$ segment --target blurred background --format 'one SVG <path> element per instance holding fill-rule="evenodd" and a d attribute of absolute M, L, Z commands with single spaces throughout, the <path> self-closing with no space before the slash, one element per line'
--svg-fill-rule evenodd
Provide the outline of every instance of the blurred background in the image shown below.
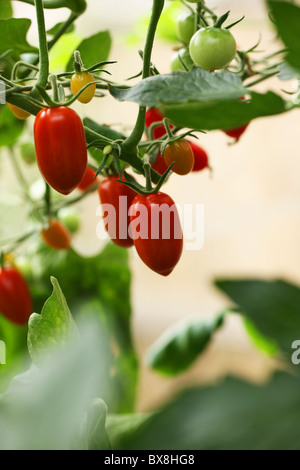
<path fill-rule="evenodd" d="M 276 366 L 273 359 L 261 353 L 250 341 L 239 315 L 230 315 L 207 350 L 188 372 L 175 379 L 164 378 L 150 371 L 144 363 L 145 351 L 167 327 L 185 318 L 210 318 L 231 304 L 213 285 L 214 279 L 222 277 L 245 278 L 283 278 L 300 284 L 300 249 L 299 245 L 300 223 L 300 192 L 299 181 L 300 165 L 298 135 L 299 115 L 294 111 L 286 115 L 255 120 L 236 145 L 221 130 L 199 135 L 199 143 L 207 150 L 213 172 L 207 170 L 184 177 L 173 175 L 164 188 L 178 204 L 204 204 L 205 212 L 204 228 L 205 238 L 203 249 L 196 251 L 184 251 L 180 263 L 169 277 L 163 278 L 149 270 L 131 250 L 133 321 L 132 327 L 141 365 L 139 388 L 138 409 L 144 411 L 154 409 L 182 386 L 191 383 L 211 383 L 229 373 L 256 382 L 265 381 Z M 118 63 L 109 67 L 115 81 L 121 82 L 140 71 L 142 65 L 137 51 L 143 48 L 145 28 L 152 4 L 151 0 L 89 0 L 87 13 L 79 19 L 76 31 L 67 40 L 74 46 L 82 38 L 107 28 L 112 32 L 113 46 L 110 58 Z M 207 0 L 207 4 L 221 15 L 230 9 L 232 22 L 245 14 L 245 19 L 233 29 L 238 46 L 244 50 L 249 49 L 261 38 L 260 50 L 273 51 L 276 46 L 275 37 L 262 0 Z M 137 112 L 137 105 L 130 103 L 119 103 L 109 96 L 94 101 L 87 106 L 76 103 L 74 107 L 82 117 L 89 117 L 101 123 L 112 124 L 126 132 L 133 126 Z M 94 194 L 78 205 L 84 221 L 81 230 L 75 237 L 72 246 L 81 253 L 91 255 L 99 252 L 104 242 L 96 238 L 98 196 Z M 161 73 L 169 73 L 172 50 L 180 45 L 174 40 L 167 40 L 162 30 L 154 47 L 153 62 Z M 32 17 L 33 24 L 28 37 L 30 43 L 36 43 L 36 27 L 33 7 L 14 2 L 15 17 Z M 295 84 L 274 79 L 259 85 L 257 90 L 282 89 L 292 91 Z M 64 45 L 60 44 L 51 54 L 52 71 L 64 64 Z M 46 11 L 47 29 L 67 16 L 67 10 Z M 8 162 L 1 176 L 1 186 L 10 193 L 13 175 Z M 174 6 L 174 19 L 178 13 L 175 7 L 181 8 L 179 2 L 166 1 L 166 7 Z M 21 217 L 14 221 L 16 232 L 24 222 Z M 33 170 L 32 176 L 38 181 L 39 174 Z M 2 225 L 1 235 L 8 235 Z"/>

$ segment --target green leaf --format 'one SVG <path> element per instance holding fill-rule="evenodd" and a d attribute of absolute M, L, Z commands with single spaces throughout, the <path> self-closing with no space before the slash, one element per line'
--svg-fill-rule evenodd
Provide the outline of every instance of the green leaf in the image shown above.
<path fill-rule="evenodd" d="M 172 376 L 181 373 L 187 369 L 205 349 L 209 343 L 215 331 L 223 324 L 224 314 L 222 314 L 215 319 L 206 321 L 200 320 L 187 323 L 181 322 L 172 326 L 168 329 L 163 334 L 149 349 L 146 358 L 148 364 L 156 371 L 162 374 Z"/>
<path fill-rule="evenodd" d="M 299 379 L 279 372 L 268 384 L 259 386 L 251 384 L 232 378 L 228 378 L 220 384 L 202 388 L 196 387 L 182 392 L 178 397 L 149 419 L 135 431 L 131 433 L 115 435 L 113 447 L 118 449 L 137 450 L 232 450 L 295 450 L 299 448 L 300 394 L 300 384 Z"/>
<path fill-rule="evenodd" d="M 244 318 L 244 325 L 247 332 L 254 345 L 258 348 L 263 351 L 267 354 L 271 356 L 273 356 L 278 353 L 278 348 L 276 342 L 273 340 L 261 334 L 254 325 L 252 321 L 248 318 Z"/>
<path fill-rule="evenodd" d="M 271 281 L 253 280 L 217 280 L 216 286 L 229 296 L 236 304 L 240 306 L 242 313 L 252 321 L 257 329 L 265 336 L 274 340 L 282 351 L 287 354 L 287 358 L 290 363 L 291 347 L 293 341 L 300 338 L 300 291 L 299 287 L 282 280 Z"/>
<path fill-rule="evenodd" d="M 90 320 L 80 325 L 80 340 L 72 343 L 62 350 L 56 351 L 40 370 L 34 366 L 27 372 L 15 378 L 6 393 L 0 397 L 0 449 L 47 450 L 70 450 L 75 448 L 79 450 L 87 450 L 87 435 L 79 432 L 84 429 L 86 413 L 91 403 L 103 390 L 107 383 L 106 345 L 107 341 L 105 336 L 98 323 Z"/>
<path fill-rule="evenodd" d="M 73 59 L 73 53 L 77 50 L 80 52 L 82 60 L 86 69 L 99 62 L 107 60 L 109 56 L 111 47 L 111 37 L 109 31 L 103 31 L 83 40 L 73 52 L 66 69 L 68 71 L 74 70 Z"/>
<path fill-rule="evenodd" d="M 15 54 L 20 54 L 30 52 L 35 52 L 37 49 L 28 44 L 26 37 L 31 24 L 31 20 L 24 18 L 10 18 L 8 19 L 0 19 L 0 55 L 8 50 L 12 49 Z"/>
<path fill-rule="evenodd" d="M 16 118 L 11 111 L 6 105 L 0 105 L 0 130 L 1 128 L 0 137 L 0 147 L 6 146 L 10 146 L 14 145 L 22 133 L 24 128 L 24 121 Z"/>
<path fill-rule="evenodd" d="M 262 94 L 251 92 L 251 98 L 247 103 L 240 100 L 212 101 L 169 106 L 162 109 L 164 115 L 178 126 L 201 130 L 202 129 L 210 130 L 217 129 L 232 129 L 243 125 L 257 118 L 280 114 L 286 112 L 291 109 L 290 104 L 282 99 L 280 96 L 272 92 L 267 92 L 266 94 Z"/>
<path fill-rule="evenodd" d="M 88 450 L 107 450 L 111 448 L 108 436 L 106 430 L 106 425 L 107 407 L 105 403 L 102 399 L 99 398 L 94 400 L 91 406 L 89 407 L 87 415 L 87 427 L 86 432 L 88 440 Z"/>
<path fill-rule="evenodd" d="M 120 101 L 132 101 L 144 106 L 162 106 L 182 103 L 186 104 L 202 102 L 209 102 L 212 100 L 227 100 L 231 98 L 237 99 L 244 95 L 246 90 L 243 86 L 241 79 L 235 74 L 230 72 L 220 72 L 212 74 L 198 67 L 194 67 L 190 72 L 185 72 L 177 71 L 170 74 L 164 74 L 153 76 L 141 81 L 133 87 L 128 89 L 121 89 L 116 87 L 110 86 L 110 92 L 114 97 Z"/>
<path fill-rule="evenodd" d="M 300 69 L 300 46 L 299 35 L 300 13 L 300 7 L 296 6 L 293 2 L 272 0 L 268 0 L 268 5 L 270 9 L 271 17 L 275 25 L 279 35 L 285 44 L 288 50 L 285 60 L 291 64 L 294 68 Z"/>
<path fill-rule="evenodd" d="M 124 134 L 120 133 L 121 132 L 116 131 L 110 127 L 105 125 L 101 125 L 89 118 L 84 118 L 83 121 L 84 125 L 93 131 L 106 137 L 112 140 L 122 139 L 126 139 L 125 138 Z"/>
<path fill-rule="evenodd" d="M 11 18 L 13 15 L 13 11 L 12 7 L 11 0 L 2 0 L 0 4 L 0 18 Z"/>
<path fill-rule="evenodd" d="M 37 365 L 41 364 L 48 356 L 53 354 L 53 349 L 59 349 L 67 345 L 74 338 L 78 338 L 78 333 L 76 325 L 71 315 L 65 298 L 57 280 L 51 276 L 51 282 L 53 286 L 53 292 L 50 298 L 46 301 L 42 310 L 41 314 L 33 313 L 30 317 L 28 327 L 28 349 L 33 362 Z"/>

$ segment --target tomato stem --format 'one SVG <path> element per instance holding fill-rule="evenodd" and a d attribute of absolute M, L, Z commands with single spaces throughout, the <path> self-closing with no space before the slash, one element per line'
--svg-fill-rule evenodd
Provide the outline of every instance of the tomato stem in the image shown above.
<path fill-rule="evenodd" d="M 49 72 L 49 63 L 48 46 L 46 33 L 44 13 L 43 4 L 43 0 L 34 0 L 35 5 L 36 9 L 36 15 L 38 27 L 39 49 L 39 54 L 40 70 L 37 82 L 31 93 L 34 95 L 36 94 L 36 85 L 44 89 L 45 89 L 47 85 Z"/>
<path fill-rule="evenodd" d="M 52 94 L 52 99 L 56 104 L 59 100 L 59 95 L 57 79 L 55 75 L 53 74 L 52 73 L 49 77 L 49 82 L 51 83 L 53 95 Z"/>
<path fill-rule="evenodd" d="M 83 64 L 80 53 L 77 49 L 74 53 L 74 69 L 76 73 L 81 73 L 83 68 Z"/>

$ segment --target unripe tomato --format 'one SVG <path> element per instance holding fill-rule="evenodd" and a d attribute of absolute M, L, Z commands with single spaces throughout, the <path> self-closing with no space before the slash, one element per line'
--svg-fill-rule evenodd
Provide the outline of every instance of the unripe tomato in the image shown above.
<path fill-rule="evenodd" d="M 87 152 L 84 128 L 81 120 L 75 111 L 67 107 L 59 106 L 60 107 L 46 108 L 40 111 L 36 117 L 34 127 L 34 135 L 37 161 L 40 172 L 50 186 L 60 193 L 66 195 L 72 192 L 78 185 L 82 179 L 86 170 L 87 164 Z"/>
<path fill-rule="evenodd" d="M 88 87 L 82 92 L 78 98 L 78 101 L 84 104 L 88 103 L 92 100 L 94 96 L 96 91 L 96 87 L 95 80 L 92 74 L 88 72 L 82 72 L 73 74 L 70 81 L 70 85 L 72 92 L 74 96 L 78 93 L 89 83 L 94 83 Z"/>
<path fill-rule="evenodd" d="M 193 152 L 194 158 L 194 165 L 192 171 L 195 172 L 200 171 L 204 169 L 209 167 L 209 163 L 208 156 L 207 152 L 201 147 L 195 143 L 193 142 L 189 142 L 189 144 Z"/>
<path fill-rule="evenodd" d="M 185 175 L 191 172 L 194 166 L 194 157 L 193 152 L 189 143 L 182 139 L 170 143 L 166 145 L 163 156 L 168 167 L 174 162 L 172 169 L 173 172 L 179 175 Z"/>
<path fill-rule="evenodd" d="M 195 15 L 191 13 L 187 12 L 186 12 L 182 14 L 181 14 L 178 19 L 176 25 L 177 38 L 185 44 L 188 45 L 195 31 Z"/>
<path fill-rule="evenodd" d="M 217 69 L 220 69 L 228 65 L 234 57 L 236 53 L 236 43 L 232 34 L 229 30 L 220 28 L 210 27 L 199 29 L 196 33 L 195 33 L 190 42 L 189 49 L 190 55 L 194 63 L 205 70 L 210 71 Z"/>
<path fill-rule="evenodd" d="M 0 270 L 0 311 L 7 319 L 16 324 L 21 325 L 25 325 L 27 322 L 32 312 L 32 301 L 28 286 L 25 280 L 18 270 L 14 267 L 2 267 Z"/>
<path fill-rule="evenodd" d="M 61 222 L 56 219 L 50 219 L 48 223 L 48 227 L 41 231 L 41 236 L 45 243 L 52 248 L 59 250 L 69 250 L 71 243 L 71 236 L 69 232 L 65 226 Z"/>
<path fill-rule="evenodd" d="M 131 204 L 137 193 L 132 189 L 118 181 L 120 176 L 116 175 L 114 176 L 110 176 L 104 179 L 100 184 L 98 188 L 98 192 L 101 204 L 103 205 L 104 219 L 106 219 L 105 228 L 113 242 L 119 246 L 128 248 L 134 245 L 129 228 L 130 221 L 129 214 L 129 209 Z M 125 180 L 124 177 L 121 179 Z"/>
<path fill-rule="evenodd" d="M 87 167 L 86 171 L 83 177 L 78 186 L 78 189 L 82 191 L 86 191 L 87 190 L 91 187 L 97 183 L 97 178 L 95 179 L 96 172 L 91 168 L 89 167 Z"/>
<path fill-rule="evenodd" d="M 7 104 L 8 106 L 15 116 L 16 117 L 21 120 L 24 120 L 30 117 L 31 115 L 31 114 L 21 108 L 18 107 L 12 104 L 8 103 Z"/>
<path fill-rule="evenodd" d="M 23 142 L 25 143 L 21 144 L 20 149 L 21 156 L 23 160 L 26 164 L 30 165 L 36 162 L 35 147 L 33 143 L 31 142 Z"/>
<path fill-rule="evenodd" d="M 81 223 L 80 215 L 76 209 L 68 207 L 66 207 L 61 209 L 58 213 L 59 220 L 64 224 L 68 231 L 72 234 L 76 233 L 80 229 Z"/>
<path fill-rule="evenodd" d="M 175 204 L 171 197 L 164 193 L 158 192 L 158 193 L 146 195 L 137 195 L 133 201 L 130 210 L 130 225 L 135 247 L 139 256 L 142 260 L 150 269 L 163 276 L 168 276 L 173 270 L 181 257 L 183 246 L 183 236 L 178 212 Z"/>
<path fill-rule="evenodd" d="M 171 71 L 189 71 L 194 65 L 194 64 L 191 58 L 188 50 L 184 48 L 181 48 L 181 49 L 173 54 L 171 61 Z"/>

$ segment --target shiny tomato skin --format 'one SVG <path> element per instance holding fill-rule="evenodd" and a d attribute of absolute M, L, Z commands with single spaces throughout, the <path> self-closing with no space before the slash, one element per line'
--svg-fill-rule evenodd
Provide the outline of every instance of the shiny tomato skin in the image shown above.
<path fill-rule="evenodd" d="M 88 86 L 80 95 L 78 98 L 78 101 L 84 104 L 88 103 L 92 100 L 94 96 L 96 91 L 96 87 L 95 80 L 92 74 L 88 72 L 84 71 L 82 72 L 73 74 L 70 81 L 70 85 L 72 92 L 74 96 L 82 90 L 87 84 L 92 83 L 92 85 Z"/>
<path fill-rule="evenodd" d="M 201 147 L 195 143 L 190 141 L 189 140 L 189 144 L 193 152 L 194 156 L 194 165 L 192 170 L 193 172 L 197 172 L 209 167 L 209 161 L 207 152 Z"/>
<path fill-rule="evenodd" d="M 173 270 L 177 264 L 181 256 L 183 248 L 183 236 L 178 212 L 174 202 L 170 196 L 162 192 L 158 192 L 154 194 L 144 195 L 137 195 L 133 201 L 130 208 L 130 216 L 132 235 L 134 240 L 134 244 L 138 254 L 144 263 L 153 271 L 163 276 L 168 276 Z M 159 216 L 159 209 L 163 210 L 166 209 L 166 218 Z"/>
<path fill-rule="evenodd" d="M 14 267 L 2 267 L 0 270 L 0 312 L 10 321 L 18 325 L 25 325 L 27 322 L 32 312 L 32 301 L 29 289 L 25 280 L 18 270 Z"/>
<path fill-rule="evenodd" d="M 36 156 L 39 169 L 44 178 L 51 187 L 60 193 L 66 195 L 72 192 L 78 185 L 82 179 L 86 170 L 87 164 L 87 153 L 86 142 L 83 124 L 80 118 L 74 110 L 64 106 L 45 108 L 40 111 L 36 117 L 34 127 L 34 136 L 36 152 Z"/>
<path fill-rule="evenodd" d="M 84 175 L 77 188 L 82 191 L 86 191 L 97 183 L 97 178 L 95 179 L 96 172 L 91 168 L 89 167 L 88 166 Z"/>
<path fill-rule="evenodd" d="M 193 152 L 189 143 L 182 139 L 170 143 L 166 145 L 163 156 L 168 167 L 174 162 L 172 169 L 173 172 L 179 175 L 186 175 L 191 172 L 194 166 L 194 157 Z"/>
<path fill-rule="evenodd" d="M 71 236 L 69 232 L 65 226 L 61 222 L 56 219 L 50 219 L 49 222 L 48 227 L 42 230 L 41 234 L 42 238 L 47 245 L 57 250 L 69 250 L 71 243 Z"/>
<path fill-rule="evenodd" d="M 118 175 L 113 176 L 109 176 L 101 182 L 98 188 L 98 192 L 101 204 L 104 205 L 110 205 L 115 209 L 111 213 L 104 208 L 103 218 L 106 219 L 105 228 L 113 242 L 117 245 L 128 249 L 134 245 L 129 229 L 130 220 L 129 215 L 129 209 L 131 204 L 137 193 L 132 189 L 118 181 L 120 179 Z M 128 199 L 120 199 L 120 197 L 125 197 Z"/>

